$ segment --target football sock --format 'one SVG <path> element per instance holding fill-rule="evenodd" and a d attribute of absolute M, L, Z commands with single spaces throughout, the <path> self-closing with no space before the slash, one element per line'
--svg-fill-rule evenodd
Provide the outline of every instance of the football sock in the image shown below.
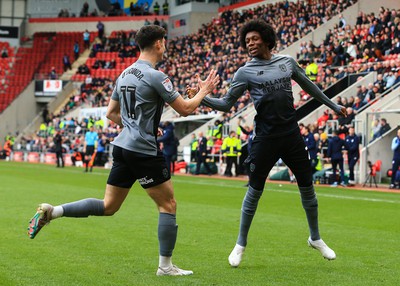
<path fill-rule="evenodd" d="M 51 216 L 51 219 L 55 219 L 60 217 L 63 216 L 64 211 L 62 206 L 55 206 L 53 209 Z"/>
<path fill-rule="evenodd" d="M 159 213 L 158 232 L 159 246 L 160 252 L 160 256 L 171 257 L 174 249 L 177 237 L 177 230 L 178 226 L 176 224 L 176 215 L 168 213 Z"/>
<path fill-rule="evenodd" d="M 104 206 L 104 201 L 99 199 L 87 198 L 89 199 L 85 199 L 78 201 L 61 205 L 64 211 L 64 212 L 63 216 L 68 217 L 87 217 L 91 215 L 98 216 L 103 216 L 105 211 Z"/>
<path fill-rule="evenodd" d="M 241 215 L 239 235 L 238 237 L 237 244 L 244 247 L 247 245 L 247 238 L 250 227 L 257 208 L 258 202 L 264 190 L 256 190 L 249 186 L 248 190 L 244 198 L 242 205 L 242 211 Z"/>
<path fill-rule="evenodd" d="M 318 223 L 318 203 L 316 195 L 314 189 L 312 185 L 308 187 L 299 187 L 303 207 L 306 213 L 308 224 L 309 225 L 310 235 L 312 240 L 316 240 L 320 239 Z"/>
<path fill-rule="evenodd" d="M 168 268 L 172 266 L 172 260 L 170 256 L 169 257 L 165 256 L 161 256 L 160 254 L 159 259 L 159 267 L 164 268 Z"/>

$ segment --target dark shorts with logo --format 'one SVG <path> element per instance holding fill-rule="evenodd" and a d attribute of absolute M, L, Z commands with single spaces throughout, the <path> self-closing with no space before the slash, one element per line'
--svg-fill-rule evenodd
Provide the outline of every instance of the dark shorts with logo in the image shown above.
<path fill-rule="evenodd" d="M 87 144 L 86 149 L 85 155 L 90 156 L 94 154 L 95 150 L 95 149 L 94 145 L 88 145 Z"/>
<path fill-rule="evenodd" d="M 107 184 L 123 188 L 131 188 L 135 181 L 138 180 L 141 186 L 145 189 L 159 185 L 170 179 L 170 174 L 167 168 L 165 160 L 161 152 L 158 153 L 157 156 L 148 156 L 127 150 L 114 145 L 113 148 L 113 165 L 107 181 Z"/>

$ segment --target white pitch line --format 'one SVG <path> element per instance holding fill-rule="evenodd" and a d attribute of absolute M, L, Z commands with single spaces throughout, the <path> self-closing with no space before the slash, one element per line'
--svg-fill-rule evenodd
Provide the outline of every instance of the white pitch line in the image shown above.
<path fill-rule="evenodd" d="M 378 202 L 396 204 L 400 204 L 400 201 L 382 199 L 366 198 L 350 196 L 338 195 L 328 194 L 317 192 L 317 197 L 327 197 L 339 199 L 356 200 L 361 201 Z M 189 183 L 200 185 L 214 186 L 227 187 L 237 189 L 244 189 L 244 187 L 242 186 L 233 185 L 229 184 L 229 181 L 222 181 L 218 182 L 216 181 L 212 183 L 204 181 L 193 181 Z M 270 191 L 284 193 L 294 194 L 299 195 L 299 193 L 294 191 L 290 191 L 277 189 L 268 189 L 265 191 Z M 78 170 L 70 169 L 63 169 L 63 172 L 74 173 L 81 173 L 84 175 L 82 167 Z M 179 179 L 172 177 L 172 182 L 181 183 L 188 183 L 188 181 Z M 99 173 L 95 172 L 90 174 L 92 175 L 108 176 L 108 173 Z M 35 165 L 30 166 L 28 165 L 24 167 L 28 167 L 35 168 Z M 54 167 L 53 171 L 59 170 Z M 53 168 L 48 168 L 51 169 Z"/>
<path fill-rule="evenodd" d="M 326 193 L 317 192 L 317 196 L 320 197 L 326 197 L 340 199 L 356 200 L 361 201 L 379 202 L 395 204 L 400 204 L 400 201 L 391 200 L 383 199 L 378 199 L 362 197 L 358 197 L 341 195 L 325 194 Z M 191 183 L 199 185 L 216 186 L 226 187 L 238 189 L 244 189 L 244 187 L 235 185 L 226 184 L 226 182 L 222 183 L 223 182 L 214 182 L 212 183 L 204 182 L 199 181 L 201 182 L 191 182 Z M 267 193 L 269 191 L 299 195 L 299 193 L 295 191 L 291 191 L 276 189 L 266 189 Z M 187 181 L 174 179 L 173 182 L 182 183 L 187 183 Z"/>

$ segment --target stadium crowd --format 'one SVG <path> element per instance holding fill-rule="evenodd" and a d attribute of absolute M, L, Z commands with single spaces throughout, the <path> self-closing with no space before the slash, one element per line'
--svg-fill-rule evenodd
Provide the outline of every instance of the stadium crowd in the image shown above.
<path fill-rule="evenodd" d="M 310 133 L 318 137 L 331 136 L 333 129 L 337 130 L 342 139 L 346 137 L 355 115 L 362 108 L 370 103 L 386 91 L 400 82 L 400 45 L 399 41 L 400 29 L 400 11 L 381 7 L 377 15 L 359 12 L 356 25 L 352 27 L 346 23 L 346 19 L 341 14 L 339 23 L 327 33 L 323 43 L 303 42 L 297 56 L 297 61 L 302 65 L 309 77 L 324 89 L 349 74 L 376 71 L 378 74 L 376 82 L 367 86 L 359 85 L 357 93 L 346 97 L 338 98 L 338 103 L 348 108 L 349 118 L 339 120 L 332 112 L 326 111 L 317 122 L 306 127 Z M 194 74 L 204 74 L 204 70 L 213 67 L 217 69 L 218 73 L 223 80 L 219 89 L 214 91 L 214 96 L 220 97 L 224 95 L 235 71 L 250 59 L 238 42 L 238 32 L 243 22 L 253 18 L 264 18 L 277 30 L 278 38 L 276 52 L 281 51 L 357 1 L 331 1 L 317 0 L 308 5 L 304 2 L 281 2 L 259 6 L 242 12 L 226 11 L 209 23 L 204 25 L 196 34 L 168 40 L 168 57 L 157 67 L 170 76 L 178 90 L 183 94 L 187 85 L 193 85 L 195 81 Z M 100 77 L 92 77 L 92 71 L 98 69 L 115 69 L 118 63 L 129 61 L 138 56 L 138 47 L 134 39 L 136 31 L 117 31 L 106 37 L 97 38 L 91 48 L 90 58 L 96 59 L 90 67 L 87 62 L 79 67 L 78 73 L 86 75 L 86 79 L 81 85 L 80 92 L 75 93 L 59 114 L 51 114 L 38 133 L 30 138 L 24 138 L 22 144 L 31 150 L 51 150 L 54 132 L 64 132 L 66 150 L 79 150 L 82 141 L 80 136 L 91 123 L 111 141 L 118 133 L 117 127 L 113 125 L 104 129 L 92 118 L 86 118 L 79 122 L 75 119 L 64 116 L 78 105 L 97 107 L 107 106 L 112 92 L 114 78 Z M 219 123 L 228 125 L 231 116 L 252 102 L 247 91 L 236 103 L 230 113 L 224 114 L 224 120 Z M 210 130 L 207 144 L 212 153 L 218 152 L 225 138 L 215 138 Z M 107 61 L 95 58 L 99 52 L 118 52 L 118 58 Z M 383 134 L 379 127 L 384 119 L 377 118 L 371 138 L 375 139 Z M 304 91 L 299 101 L 295 103 L 296 107 L 301 106 L 310 98 Z M 205 114 L 215 112 L 202 105 L 194 114 Z M 243 144 L 247 142 L 247 134 L 238 130 L 237 134 Z M 242 130 L 251 130 L 250 126 L 242 126 Z M 156 22 L 160 25 L 166 27 L 165 21 Z M 337 126 L 332 125 L 337 120 Z"/>

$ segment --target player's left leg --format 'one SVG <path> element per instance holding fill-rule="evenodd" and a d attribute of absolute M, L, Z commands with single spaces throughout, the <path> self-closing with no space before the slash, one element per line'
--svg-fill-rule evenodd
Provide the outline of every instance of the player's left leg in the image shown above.
<path fill-rule="evenodd" d="M 290 146 L 285 149 L 285 153 L 282 157 L 282 159 L 292 171 L 296 177 L 298 186 L 300 191 L 302 205 L 305 211 L 309 227 L 310 235 L 308 242 L 310 246 L 320 251 L 324 258 L 330 259 L 335 259 L 336 257 L 335 253 L 326 245 L 320 237 L 318 221 L 318 202 L 312 180 L 312 169 L 307 149 L 302 138 L 299 133 L 299 135 L 292 138 Z"/>
<path fill-rule="evenodd" d="M 90 216 L 109 216 L 117 212 L 125 199 L 129 191 L 129 188 L 122 188 L 110 185 L 107 185 L 106 188 L 104 200 L 92 198 L 88 198 L 81 200 L 56 206 L 45 203 L 40 204 L 35 215 L 32 218 L 29 223 L 28 232 L 29 237 L 33 239 L 45 225 L 49 224 L 51 220 L 61 217 L 69 217 L 82 218 Z"/>
<path fill-rule="evenodd" d="M 156 186 L 145 189 L 149 195 L 157 205 L 159 212 L 158 234 L 159 244 L 159 266 L 156 275 L 161 276 L 167 275 L 170 276 L 176 276 L 189 275 L 193 274 L 193 271 L 181 269 L 172 264 L 172 255 L 176 243 L 178 226 L 176 223 L 176 202 L 171 181 L 171 179 Z"/>
<path fill-rule="evenodd" d="M 109 216 L 117 212 L 128 194 L 131 187 L 135 181 L 135 177 L 128 166 L 126 164 L 122 157 L 122 152 L 121 148 L 114 148 L 113 152 L 114 162 L 108 178 L 105 192 L 104 199 L 89 198 L 53 207 L 52 205 L 45 203 L 40 204 L 35 215 L 34 215 L 29 224 L 28 231 L 29 237 L 33 239 L 38 234 L 40 230 L 52 220 L 63 216 L 66 217 L 74 217 L 78 218 L 87 217 L 91 215 L 98 216 Z"/>

